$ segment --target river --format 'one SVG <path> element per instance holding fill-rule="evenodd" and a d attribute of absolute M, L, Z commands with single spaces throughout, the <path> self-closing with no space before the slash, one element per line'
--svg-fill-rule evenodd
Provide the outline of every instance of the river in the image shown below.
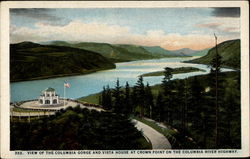
<path fill-rule="evenodd" d="M 126 81 L 128 82 L 130 86 L 134 85 L 138 79 L 138 76 L 145 73 L 163 70 L 166 67 L 170 67 L 174 68 L 179 67 L 194 67 L 206 70 L 206 72 L 193 72 L 189 73 L 177 74 L 173 75 L 173 79 L 177 78 L 182 79 L 191 76 L 205 74 L 209 73 L 210 69 L 208 66 L 199 64 L 182 63 L 182 61 L 189 60 L 193 58 L 168 58 L 148 60 L 144 60 L 128 62 L 118 63 L 116 65 L 116 69 L 101 71 L 85 75 L 71 76 L 67 77 L 63 77 L 48 79 L 29 81 L 17 82 L 11 83 L 11 101 L 14 102 L 22 101 L 26 100 L 35 99 L 39 97 L 42 91 L 49 87 L 55 88 L 57 93 L 60 97 L 64 97 L 64 82 L 66 81 L 71 85 L 70 88 L 66 88 L 66 97 L 75 99 L 81 97 L 89 95 L 95 93 L 100 92 L 103 88 L 103 86 L 109 85 L 112 89 L 116 84 L 117 77 L 119 79 L 121 87 L 125 85 Z M 161 83 L 163 76 L 156 76 L 154 77 L 144 77 L 144 83 L 148 82 L 150 86 Z M 222 69 L 222 71 L 229 71 L 232 69 Z"/>

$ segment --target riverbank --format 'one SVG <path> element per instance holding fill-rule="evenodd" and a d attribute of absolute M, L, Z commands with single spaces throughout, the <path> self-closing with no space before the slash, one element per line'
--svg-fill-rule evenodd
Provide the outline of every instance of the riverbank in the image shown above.
<path fill-rule="evenodd" d="M 81 75 L 85 75 L 98 72 L 100 71 L 111 70 L 116 68 L 115 66 L 114 68 L 104 69 L 98 69 L 90 70 L 82 73 L 78 73 L 62 74 L 55 75 L 45 76 L 37 77 L 33 78 L 23 79 L 14 80 L 10 80 L 11 83 L 15 82 L 30 81 L 38 80 L 47 79 L 57 78 L 64 77 L 76 76 Z"/>
<path fill-rule="evenodd" d="M 193 67 L 180 67 L 178 68 L 172 68 L 172 74 L 178 74 L 183 73 L 196 72 L 200 71 L 202 72 L 206 72 L 205 70 Z M 143 77 L 156 76 L 162 76 L 164 75 L 164 71 L 155 71 L 157 72 L 152 72 L 140 75 Z"/>
<path fill-rule="evenodd" d="M 116 65 L 118 64 L 130 62 L 135 62 L 151 60 L 157 60 L 166 59 L 183 58 L 189 58 L 191 57 L 186 57 L 178 56 L 180 57 L 176 57 L 158 58 L 151 59 L 139 60 L 133 60 L 121 61 L 114 63 L 114 67 L 106 68 L 93 69 L 89 70 L 83 70 L 86 72 L 73 73 L 61 74 L 45 76 L 34 77 L 30 78 L 18 79 L 10 79 L 10 81 L 11 83 L 16 82 L 31 81 L 47 79 L 50 79 L 64 77 L 69 77 L 73 76 L 86 75 L 102 71 L 115 69 L 117 68 Z"/>

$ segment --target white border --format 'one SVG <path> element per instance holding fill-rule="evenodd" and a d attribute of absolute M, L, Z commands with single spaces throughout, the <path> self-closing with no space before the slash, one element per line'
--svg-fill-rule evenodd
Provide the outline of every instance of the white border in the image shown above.
<path fill-rule="evenodd" d="M 1 2 L 1 52 L 1 61 L 0 65 L 1 73 L 0 85 L 1 91 L 1 102 L 0 106 L 1 114 L 1 158 L 14 158 L 18 157 L 23 158 L 71 158 L 75 157 L 82 158 L 123 158 L 160 157 L 158 158 L 167 157 L 177 157 L 175 158 L 187 157 L 245 157 L 249 156 L 249 106 L 249 18 L 249 5 L 247 1 L 175 1 L 105 1 L 56 1 L 14 1 L 10 2 Z M 160 155 L 147 155 L 137 154 L 140 151 L 136 151 L 136 154 L 125 155 L 110 154 L 94 155 L 61 155 L 15 155 L 15 152 L 9 150 L 10 143 L 9 142 L 9 103 L 10 99 L 9 68 L 9 9 L 12 8 L 153 8 L 173 7 L 241 7 L 241 111 L 242 115 L 241 118 L 242 126 L 241 124 L 242 132 L 242 149 L 237 152 L 232 154 L 228 153 L 224 154 L 217 153 L 213 154 L 173 154 L 175 153 Z M 27 151 L 23 152 L 27 154 Z"/>

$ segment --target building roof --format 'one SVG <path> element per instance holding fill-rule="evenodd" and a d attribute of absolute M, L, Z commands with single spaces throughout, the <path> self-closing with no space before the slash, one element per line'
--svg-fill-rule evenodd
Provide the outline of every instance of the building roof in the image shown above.
<path fill-rule="evenodd" d="M 44 90 L 47 92 L 54 92 L 55 90 L 56 89 L 50 87 Z"/>

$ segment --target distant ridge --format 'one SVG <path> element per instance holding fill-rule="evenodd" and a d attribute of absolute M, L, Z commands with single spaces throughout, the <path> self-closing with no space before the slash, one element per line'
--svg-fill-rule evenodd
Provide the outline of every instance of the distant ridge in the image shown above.
<path fill-rule="evenodd" d="M 167 57 L 165 56 L 174 57 L 178 56 L 178 55 L 168 50 L 164 49 L 159 46 L 144 46 L 142 47 L 151 53 L 156 55 L 157 54 L 158 56 Z"/>
<path fill-rule="evenodd" d="M 202 50 L 194 50 L 187 48 L 182 48 L 184 49 L 175 50 L 171 50 L 171 52 L 177 54 L 177 55 L 179 54 L 183 56 L 202 56 L 206 55 L 208 51 L 210 48 Z"/>
<path fill-rule="evenodd" d="M 99 53 L 108 58 L 112 61 L 115 62 L 131 61 L 136 60 L 140 60 L 151 59 L 169 57 L 179 57 L 184 55 L 180 55 L 173 53 L 158 46 L 151 46 L 153 47 L 147 46 L 132 45 L 126 44 L 113 44 L 103 43 L 87 42 L 83 42 L 71 43 L 64 41 L 52 41 L 50 42 L 45 42 L 45 43 L 50 45 L 65 46 L 76 48 L 83 49 Z"/>

